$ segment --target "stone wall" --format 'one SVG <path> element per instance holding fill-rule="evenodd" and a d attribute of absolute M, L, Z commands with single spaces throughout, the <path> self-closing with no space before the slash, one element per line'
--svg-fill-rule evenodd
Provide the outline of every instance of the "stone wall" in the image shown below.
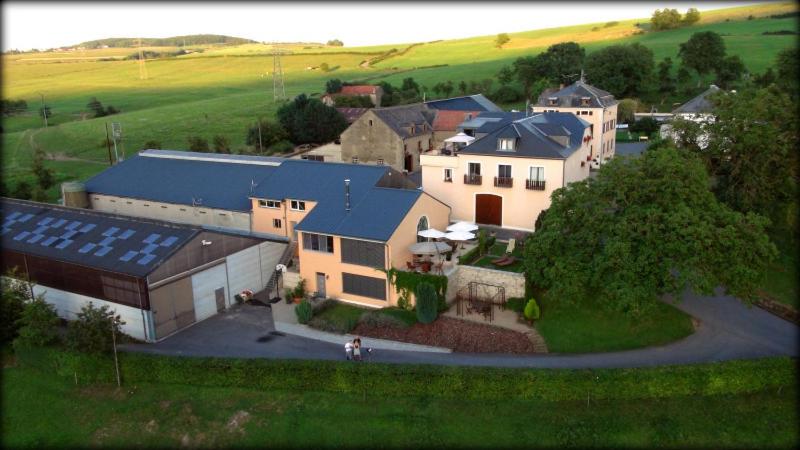
<path fill-rule="evenodd" d="M 525 281 L 524 274 L 492 269 L 470 266 L 460 265 L 449 277 L 447 297 L 449 301 L 453 301 L 459 290 L 468 286 L 469 282 L 475 282 L 501 286 L 505 288 L 505 298 L 518 297 L 524 297 L 525 293 Z"/>

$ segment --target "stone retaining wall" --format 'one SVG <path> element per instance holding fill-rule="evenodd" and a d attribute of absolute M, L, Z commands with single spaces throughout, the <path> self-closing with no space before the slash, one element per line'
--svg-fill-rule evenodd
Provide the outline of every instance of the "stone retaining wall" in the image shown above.
<path fill-rule="evenodd" d="M 475 282 L 501 286 L 505 288 L 505 298 L 518 297 L 524 297 L 525 293 L 525 278 L 523 273 L 518 273 L 472 266 L 460 265 L 457 270 L 449 277 L 448 290 L 448 300 L 454 299 L 458 291 L 465 287 L 471 282 Z"/>

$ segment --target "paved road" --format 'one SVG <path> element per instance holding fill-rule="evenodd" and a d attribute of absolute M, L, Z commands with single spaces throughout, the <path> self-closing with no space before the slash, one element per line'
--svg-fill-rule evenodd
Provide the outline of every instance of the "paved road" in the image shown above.
<path fill-rule="evenodd" d="M 710 362 L 732 359 L 757 358 L 784 355 L 798 356 L 800 329 L 795 325 L 756 307 L 749 308 L 729 296 L 707 297 L 687 294 L 678 307 L 700 320 L 701 324 L 695 333 L 682 340 L 663 346 L 629 351 L 589 354 L 512 355 L 451 353 L 445 354 L 383 350 L 374 352 L 370 359 L 381 362 L 512 367 L 571 368 L 631 367 Z M 246 306 L 211 318 L 156 344 L 127 345 L 125 350 L 174 355 L 261 358 L 310 359 L 336 360 L 344 357 L 343 343 L 339 345 L 288 335 L 275 335 L 270 309 L 263 307 Z M 364 345 L 369 347 L 369 338 L 363 338 Z"/>

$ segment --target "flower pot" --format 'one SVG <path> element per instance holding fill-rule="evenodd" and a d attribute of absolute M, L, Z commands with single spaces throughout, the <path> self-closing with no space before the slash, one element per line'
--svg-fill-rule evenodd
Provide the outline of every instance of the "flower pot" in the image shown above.
<path fill-rule="evenodd" d="M 302 297 L 293 297 L 293 301 L 296 305 L 297 304 L 301 303 Z"/>

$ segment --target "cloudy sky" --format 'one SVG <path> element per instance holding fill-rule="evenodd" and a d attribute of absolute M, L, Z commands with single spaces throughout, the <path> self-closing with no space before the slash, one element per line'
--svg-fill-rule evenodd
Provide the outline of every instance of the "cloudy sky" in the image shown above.
<path fill-rule="evenodd" d="M 323 42 L 337 37 L 349 46 L 427 41 L 555 27 L 565 25 L 649 17 L 654 9 L 666 7 L 675 8 L 682 12 L 693 5 L 701 11 L 749 4 L 754 2 L 625 2 L 615 3 L 595 2 L 585 3 L 575 2 L 497 3 L 493 2 L 333 3 L 308 2 L 304 3 L 180 3 L 148 3 L 12 2 L 3 1 L 2 6 L 2 50 L 60 47 L 108 37 L 165 37 L 193 34 L 221 34 L 247 38 L 259 41 L 308 42 Z"/>

